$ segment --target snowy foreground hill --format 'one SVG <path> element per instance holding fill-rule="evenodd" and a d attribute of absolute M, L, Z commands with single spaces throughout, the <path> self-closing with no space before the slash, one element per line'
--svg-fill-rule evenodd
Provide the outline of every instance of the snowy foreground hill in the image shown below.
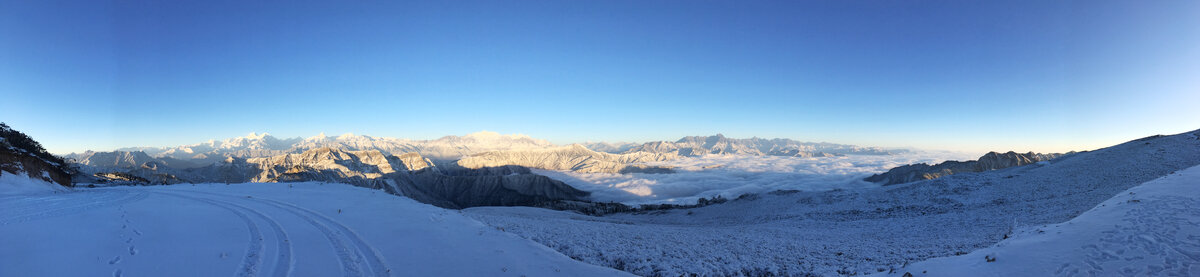
<path fill-rule="evenodd" d="M 793 190 L 786 184 L 761 186 L 774 189 L 735 196 L 726 202 L 685 209 L 651 209 L 599 216 L 529 207 L 480 207 L 457 210 L 439 208 L 379 190 L 336 183 L 181 184 L 143 187 L 59 188 L 25 174 L 0 174 L 0 181 L 12 190 L 0 194 L 0 276 L 597 276 L 620 275 L 667 276 L 858 276 L 872 274 L 895 276 L 1077 276 L 1102 275 L 1199 276 L 1200 266 L 1200 130 L 1176 135 L 1147 137 L 1111 147 L 993 171 L 960 173 L 930 180 L 895 185 L 837 188 L 830 190 Z M 730 170 L 741 168 L 734 158 Z"/>
<path fill-rule="evenodd" d="M 1142 183 L 1200 164 L 1200 130 L 1176 135 L 1150 137 L 1040 163 L 985 172 L 958 174 L 932 180 L 883 187 L 813 192 L 784 190 L 746 195 L 727 203 L 692 209 L 594 217 L 567 212 L 521 207 L 484 207 L 465 209 L 468 215 L 494 226 L 544 244 L 574 258 L 647 276 L 675 276 L 695 273 L 709 276 L 812 275 L 829 276 L 908 271 L 907 265 L 934 258 L 962 255 L 994 245 L 1019 230 L 1065 222 Z M 1185 225 L 1196 220 L 1194 211 L 1183 209 L 1147 209 L 1164 213 L 1159 218 L 1185 218 L 1154 223 L 1175 231 L 1177 241 L 1200 244 L 1200 234 Z M 1198 262 L 1195 248 L 1181 248 L 1184 255 L 1162 258 L 1173 264 L 1190 268 Z M 1095 245 L 1096 249 L 1068 249 L 1063 251 L 1096 251 L 1096 255 L 1129 247 L 1119 240 Z M 1107 275 L 1118 275 L 1122 267 L 1098 269 L 1076 268 L 1084 276 L 1092 269 Z M 1168 251 L 1166 241 L 1155 238 L 1149 241 L 1155 251 Z M 1177 196 L 1195 199 L 1200 196 L 1182 191 Z M 1166 269 L 1147 265 L 1143 273 Z M 1054 275 L 1054 270 L 1033 275 Z M 1188 205 L 1186 201 L 1170 205 Z"/>
<path fill-rule="evenodd" d="M 978 250 L 966 255 L 933 259 L 910 265 L 901 272 L 892 272 L 895 277 L 907 273 L 916 276 L 1037 276 L 1041 275 L 1080 276 L 1107 275 L 1138 276 L 1200 276 L 1200 165 L 1143 184 L 1121 193 L 1077 217 L 1064 223 L 1024 227 L 1010 237 L 991 247 Z"/>
<path fill-rule="evenodd" d="M 576 261 L 543 246 L 484 225 L 453 210 L 442 209 L 378 191 L 341 184 L 304 183 L 270 184 L 213 184 L 77 189 L 73 192 L 0 196 L 0 276 L 551 276 L 624 276 L 629 274 Z"/>

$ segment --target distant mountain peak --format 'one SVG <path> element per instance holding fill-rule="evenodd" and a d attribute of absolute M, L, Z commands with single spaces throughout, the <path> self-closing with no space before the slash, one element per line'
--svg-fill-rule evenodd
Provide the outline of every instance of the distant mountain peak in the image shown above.
<path fill-rule="evenodd" d="M 257 140 L 261 140 L 265 138 L 270 136 L 270 134 L 265 132 L 259 134 L 255 132 L 251 132 L 246 136 L 242 138 L 246 139 Z"/>

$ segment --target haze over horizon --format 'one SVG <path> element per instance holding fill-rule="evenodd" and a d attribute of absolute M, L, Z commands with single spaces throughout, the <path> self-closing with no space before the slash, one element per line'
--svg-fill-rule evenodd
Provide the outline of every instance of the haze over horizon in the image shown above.
<path fill-rule="evenodd" d="M 914 3 L 885 2 L 867 6 L 836 2 L 723 3 L 611 1 L 581 2 L 536 2 L 372 3 L 354 7 L 332 3 L 162 2 L 84 2 L 65 5 L 51 1 L 0 1 L 0 120 L 38 139 L 50 152 L 63 153 L 137 146 L 178 146 L 266 131 L 278 137 L 308 137 L 321 133 L 424 139 L 488 130 L 506 134 L 522 134 L 560 144 L 589 141 L 646 142 L 720 133 L 733 138 L 763 137 L 884 147 L 910 147 L 964 151 L 1059 152 L 1096 149 L 1155 134 L 1171 134 L 1200 129 L 1200 16 L 1200 3 L 1188 1 L 1139 2 L 1101 1 L 1081 5 L 1035 1 L 995 3 L 934 2 Z"/>

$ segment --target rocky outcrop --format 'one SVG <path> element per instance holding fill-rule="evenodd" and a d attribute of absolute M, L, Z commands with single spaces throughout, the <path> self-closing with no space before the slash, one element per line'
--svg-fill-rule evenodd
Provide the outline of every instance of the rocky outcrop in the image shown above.
<path fill-rule="evenodd" d="M 1075 153 L 1060 154 L 1054 153 L 1050 154 L 1032 153 L 1018 153 L 1010 151 L 1005 153 L 990 152 L 982 156 L 977 160 L 961 162 L 957 161 L 948 161 L 934 165 L 930 165 L 923 163 L 902 166 L 894 168 L 886 172 L 867 177 L 864 181 L 889 185 L 925 180 L 934 179 L 950 175 L 968 172 L 980 172 L 1026 165 L 1049 160 Z"/>
<path fill-rule="evenodd" d="M 1010 151 L 1005 153 L 990 152 L 976 160 L 976 166 L 979 171 L 985 171 L 1032 164 L 1038 162 L 1051 160 L 1064 155 L 1074 154 L 1071 152 L 1065 154 L 1055 153 L 1046 154 L 1029 152 L 1027 153 L 1017 153 Z"/>
<path fill-rule="evenodd" d="M 398 156 L 399 165 L 403 167 L 397 170 L 413 171 L 420 170 L 428 168 L 432 168 L 434 165 L 430 159 L 422 157 L 419 153 L 406 153 Z"/>
<path fill-rule="evenodd" d="M 628 150 L 624 153 L 636 153 L 640 152 L 655 153 L 674 153 L 681 156 L 693 157 L 708 155 L 759 155 L 805 157 L 823 157 L 840 156 L 849 154 L 862 155 L 888 155 L 903 151 L 901 150 L 885 150 L 881 148 L 827 143 L 819 143 L 803 142 L 787 139 L 764 139 L 760 138 L 734 139 L 719 134 L 711 136 L 688 136 L 674 142 L 663 141 L 646 143 Z"/>
<path fill-rule="evenodd" d="M 500 167 L 514 165 L 519 166 L 551 170 L 564 170 L 585 173 L 666 173 L 673 172 L 668 168 L 656 167 L 636 164 L 640 163 L 671 160 L 679 157 L 673 153 L 660 153 L 638 152 L 619 154 L 602 153 L 590 150 L 579 144 L 568 146 L 544 149 L 499 151 L 481 153 L 464 158 L 454 164 L 463 168 L 474 169 Z"/>
<path fill-rule="evenodd" d="M 369 179 L 379 178 L 383 175 L 407 169 L 398 157 L 383 154 L 378 151 L 345 151 L 329 148 L 318 148 L 298 154 L 289 154 L 265 158 L 246 159 L 247 163 L 256 165 L 262 172 L 248 181 L 255 182 L 271 182 L 275 178 L 286 173 L 314 172 L 335 173 L 340 178 L 359 177 Z"/>
<path fill-rule="evenodd" d="M 39 180 L 66 187 L 72 187 L 71 176 L 73 169 L 62 158 L 49 153 L 35 140 L 23 133 L 12 129 L 4 123 L 0 123 L 0 174 L 10 174 L 23 176 L 30 179 Z"/>

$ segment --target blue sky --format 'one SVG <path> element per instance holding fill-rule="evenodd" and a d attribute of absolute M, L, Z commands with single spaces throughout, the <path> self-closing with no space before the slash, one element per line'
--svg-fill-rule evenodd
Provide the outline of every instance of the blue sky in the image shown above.
<path fill-rule="evenodd" d="M 264 132 L 284 137 L 347 133 L 423 139 L 485 130 L 526 134 L 556 142 L 673 140 L 686 135 L 723 134 L 733 137 L 777 137 L 879 146 L 900 146 L 971 151 L 1010 150 L 1043 152 L 1092 149 L 1154 134 L 1200 129 L 1200 2 L 1192 1 L 583 1 L 331 1 L 327 2 L 189 1 L 0 1 L 0 120 L 33 136 L 53 152 L 111 149 L 124 146 L 169 146 Z"/>

